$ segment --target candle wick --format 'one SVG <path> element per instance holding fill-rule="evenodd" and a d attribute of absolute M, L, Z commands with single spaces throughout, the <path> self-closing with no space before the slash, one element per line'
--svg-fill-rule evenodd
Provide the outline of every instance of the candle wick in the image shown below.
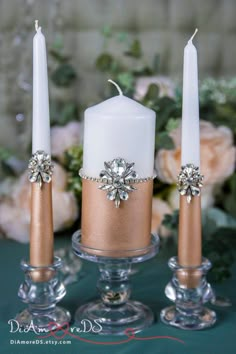
<path fill-rule="evenodd" d="M 36 20 L 35 21 L 35 27 L 36 33 L 38 31 L 39 27 L 38 22 L 40 21 Z"/>
<path fill-rule="evenodd" d="M 189 41 L 192 41 L 196 34 L 197 34 L 198 30 L 198 28 L 196 28 L 194 34 L 192 36 Z"/>
<path fill-rule="evenodd" d="M 117 89 L 119 93 L 119 95 L 123 95 L 123 93 L 121 89 L 117 83 L 110 79 L 108 79 L 108 82 L 112 83 Z"/>

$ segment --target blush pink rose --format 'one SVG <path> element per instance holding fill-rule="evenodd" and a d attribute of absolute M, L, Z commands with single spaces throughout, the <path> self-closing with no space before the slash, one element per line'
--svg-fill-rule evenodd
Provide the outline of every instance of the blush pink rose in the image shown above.
<path fill-rule="evenodd" d="M 200 123 L 201 157 L 201 172 L 204 176 L 204 184 L 209 185 L 220 184 L 234 172 L 236 157 L 236 149 L 233 143 L 233 135 L 231 130 L 224 126 L 217 127 L 209 122 L 201 120 Z M 181 125 L 177 129 L 173 130 L 170 134 L 174 142 L 175 148 L 171 150 L 160 149 L 156 158 L 156 166 L 159 178 L 164 182 L 171 184 L 176 183 L 178 173 L 179 175 L 181 164 Z"/>

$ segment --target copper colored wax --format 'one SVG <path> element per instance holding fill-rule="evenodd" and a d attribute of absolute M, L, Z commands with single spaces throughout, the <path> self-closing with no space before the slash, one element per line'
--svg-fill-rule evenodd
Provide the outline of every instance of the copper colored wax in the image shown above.
<path fill-rule="evenodd" d="M 114 201 L 109 201 L 106 196 L 106 192 L 98 189 L 100 183 L 83 179 L 82 206 L 82 244 L 87 247 L 93 248 L 89 253 L 113 257 L 118 257 L 135 255 L 145 253 L 138 250 L 149 246 L 151 237 L 151 216 L 152 204 L 153 180 L 143 183 L 138 183 L 134 185 L 137 189 L 129 194 L 129 199 L 126 201 L 121 201 L 119 208 L 116 208 Z"/>
<path fill-rule="evenodd" d="M 190 203 L 187 202 L 187 196 L 180 196 L 179 226 L 178 239 L 178 261 L 181 266 L 186 267 L 193 267 L 200 266 L 202 262 L 202 246 L 201 223 L 201 196 L 193 196 Z M 185 271 L 180 271 L 178 277 L 181 284 L 186 286 L 189 288 L 195 287 L 198 284 L 200 277 L 199 271 L 193 270 Z"/>
<path fill-rule="evenodd" d="M 53 264 L 53 227 L 52 204 L 52 183 L 43 183 L 41 189 L 39 183 L 31 183 L 31 213 L 30 236 L 30 265 L 39 267 L 42 266 L 47 266 Z M 32 276 L 35 281 L 45 281 L 48 276 L 48 271 L 36 271 L 32 272 Z"/>

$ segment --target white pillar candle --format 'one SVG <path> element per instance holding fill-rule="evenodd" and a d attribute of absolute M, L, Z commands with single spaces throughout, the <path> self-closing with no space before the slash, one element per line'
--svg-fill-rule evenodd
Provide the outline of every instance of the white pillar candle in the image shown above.
<path fill-rule="evenodd" d="M 184 58 L 183 81 L 183 94 L 182 117 L 182 155 L 181 164 L 184 165 L 191 163 L 196 166 L 200 167 L 200 149 L 199 126 L 199 109 L 198 86 L 198 74 L 197 51 L 195 47 L 192 42 L 193 38 L 197 32 L 197 28 L 195 32 L 188 42 L 184 50 Z"/>
<path fill-rule="evenodd" d="M 84 138 L 83 173 L 92 177 L 98 177 L 100 172 L 104 169 L 104 162 L 109 161 L 119 157 L 123 158 L 128 162 L 135 162 L 134 169 L 140 178 L 153 176 L 154 162 L 155 130 L 155 112 L 147 108 L 133 100 L 124 96 L 118 86 L 118 89 L 120 94 L 90 108 L 85 111 Z"/>
<path fill-rule="evenodd" d="M 32 139 L 32 153 L 34 153 L 38 150 L 42 150 L 49 154 L 51 153 L 50 144 L 50 126 L 49 109 L 48 86 L 47 62 L 46 49 L 45 38 L 41 31 L 41 27 L 38 27 L 37 21 L 35 21 L 35 25 L 36 33 L 33 40 L 33 116 Z"/>

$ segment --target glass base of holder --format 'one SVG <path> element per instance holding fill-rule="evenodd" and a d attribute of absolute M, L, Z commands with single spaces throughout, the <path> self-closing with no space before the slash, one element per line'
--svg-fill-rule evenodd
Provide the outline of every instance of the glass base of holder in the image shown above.
<path fill-rule="evenodd" d="M 60 274 L 59 270 L 62 266 L 62 262 L 59 257 L 55 257 L 53 264 L 46 266 L 33 266 L 23 260 L 21 263 L 21 267 L 25 275 L 24 281 L 21 285 L 18 292 L 18 296 L 22 302 L 29 306 L 21 312 L 17 314 L 15 318 L 20 327 L 34 331 L 41 330 L 41 332 L 46 332 L 68 326 L 71 319 L 70 312 L 56 305 L 66 294 L 66 290 L 64 285 L 60 278 Z"/>
<path fill-rule="evenodd" d="M 158 253 L 159 247 L 159 237 L 152 235 L 150 245 L 143 249 L 133 250 L 129 250 L 120 257 L 114 257 L 114 250 L 111 257 L 107 256 L 110 252 L 105 250 L 106 256 L 101 255 L 104 251 L 88 248 L 81 243 L 81 234 L 78 230 L 72 237 L 72 246 L 75 254 L 81 258 L 97 263 L 99 268 L 100 274 L 97 284 L 97 288 L 100 294 L 100 300 L 96 300 L 79 307 L 75 314 L 75 323 L 79 326 L 84 319 L 96 324 L 96 328 L 100 325 L 98 330 L 90 332 L 103 335 L 126 335 L 128 330 L 132 330 L 132 333 L 136 333 L 151 325 L 154 321 L 154 316 L 151 310 L 145 305 L 139 302 L 129 300 L 131 293 L 130 277 L 132 264 L 142 262 L 153 257 Z"/>
<path fill-rule="evenodd" d="M 183 267 L 178 262 L 177 257 L 172 257 L 169 261 L 169 266 L 174 273 L 172 278 L 165 288 L 165 293 L 168 298 L 175 303 L 174 305 L 163 309 L 160 314 L 160 317 L 163 323 L 182 329 L 189 330 L 199 330 L 211 327 L 216 323 L 216 313 L 212 310 L 205 307 L 204 304 L 211 301 L 215 298 L 215 295 L 210 284 L 206 281 L 206 272 L 210 269 L 211 265 L 210 261 L 205 258 L 202 259 L 202 264 L 199 266 L 193 267 Z"/>
<path fill-rule="evenodd" d="M 171 306 L 166 308 L 161 311 L 160 317 L 163 323 L 182 329 L 189 330 L 199 330 L 204 329 L 210 327 L 212 327 L 216 321 L 216 316 L 215 312 L 203 306 L 200 313 L 189 316 L 183 315 L 178 310 L 177 311 L 175 306 Z"/>
<path fill-rule="evenodd" d="M 132 333 L 137 333 L 149 326 L 154 322 L 154 316 L 152 312 L 148 307 L 141 303 L 136 301 L 129 301 L 124 305 L 112 308 L 108 307 L 98 300 L 99 301 L 91 302 L 82 306 L 76 311 L 75 316 L 75 323 L 80 324 L 82 319 L 88 319 L 93 323 L 94 320 L 99 320 L 99 324 L 101 325 L 101 330 L 98 334 L 123 335 L 128 328 L 132 328 Z"/>
<path fill-rule="evenodd" d="M 29 328 L 29 329 L 37 331 L 37 329 L 41 330 L 43 329 L 46 331 L 54 330 L 59 328 L 63 328 L 67 326 L 71 319 L 70 313 L 65 309 L 60 307 L 56 306 L 54 310 L 51 312 L 47 312 L 45 315 L 41 314 L 32 314 L 28 309 L 24 309 L 23 311 L 18 314 L 17 314 L 15 318 L 18 323 L 20 327 Z"/>

